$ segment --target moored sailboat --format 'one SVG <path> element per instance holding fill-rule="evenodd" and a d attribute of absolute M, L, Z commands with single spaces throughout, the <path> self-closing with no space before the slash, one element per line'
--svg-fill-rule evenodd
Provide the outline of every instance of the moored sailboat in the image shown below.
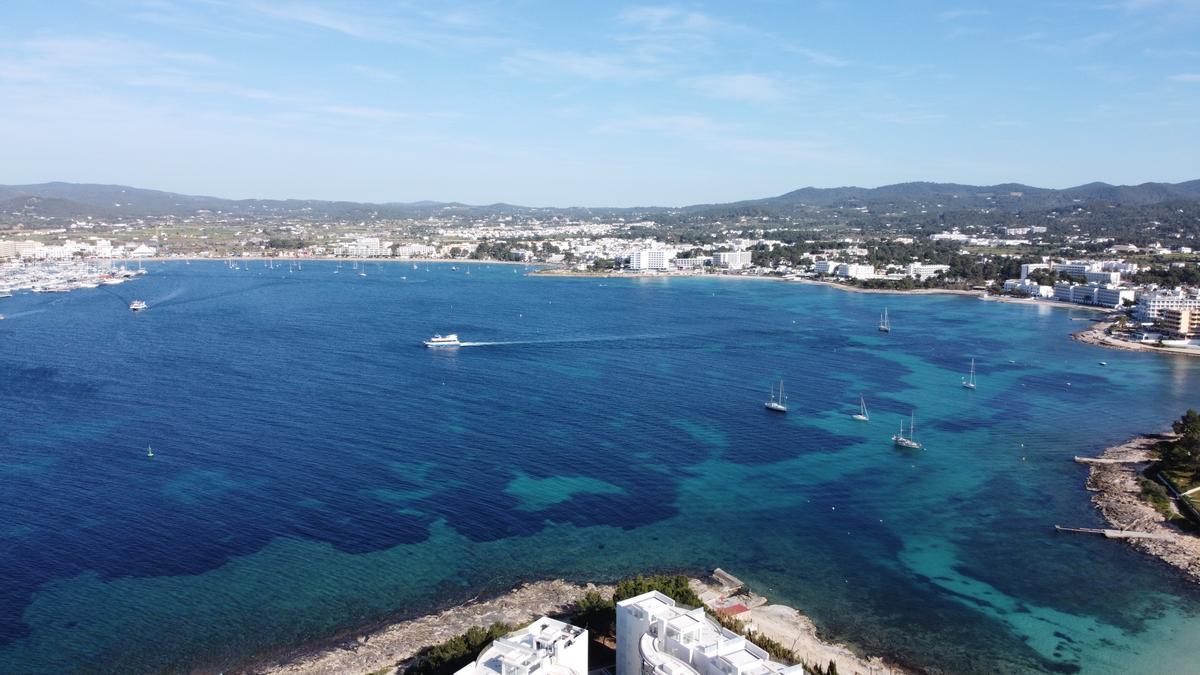
<path fill-rule="evenodd" d="M 910 418 L 910 422 L 909 435 L 905 437 L 903 421 L 901 418 L 900 431 L 891 437 L 893 442 L 896 447 L 908 449 L 922 449 L 923 445 L 916 440 L 915 417 L 914 413 Z"/>
<path fill-rule="evenodd" d="M 773 387 L 770 393 L 770 400 L 763 405 L 769 410 L 786 413 L 787 412 L 786 401 L 786 397 L 782 380 L 780 379 L 778 395 L 777 397 Z"/>
<path fill-rule="evenodd" d="M 865 422 L 869 421 L 869 416 L 866 404 L 865 403 L 865 399 L 860 393 L 860 408 L 857 414 L 853 415 L 853 419 Z"/>

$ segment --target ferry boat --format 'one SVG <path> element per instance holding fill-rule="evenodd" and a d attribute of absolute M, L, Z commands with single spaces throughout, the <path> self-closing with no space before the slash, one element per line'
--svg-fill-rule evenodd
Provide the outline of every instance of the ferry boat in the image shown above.
<path fill-rule="evenodd" d="M 895 446 L 901 448 L 918 450 L 923 448 L 922 444 L 916 440 L 915 421 L 915 413 L 910 419 L 909 437 L 904 435 L 904 431 L 903 420 L 901 420 L 899 433 L 892 436 L 892 440 Z"/>
<path fill-rule="evenodd" d="M 440 335 L 436 335 L 424 342 L 425 346 L 430 347 L 457 347 L 462 345 L 456 334 L 450 334 L 445 336 Z"/>
<path fill-rule="evenodd" d="M 778 397 L 773 387 L 770 392 L 770 400 L 764 404 L 765 408 L 773 411 L 787 413 L 786 398 L 782 379 L 779 384 Z"/>
<path fill-rule="evenodd" d="M 130 304 L 129 309 L 133 312 L 137 312 L 145 310 L 149 307 L 146 302 L 141 300 L 135 300 Z"/>

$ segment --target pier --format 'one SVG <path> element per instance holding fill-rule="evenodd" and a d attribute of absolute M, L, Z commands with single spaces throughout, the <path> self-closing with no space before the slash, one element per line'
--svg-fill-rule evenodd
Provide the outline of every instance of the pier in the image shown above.
<path fill-rule="evenodd" d="M 1104 465 L 1142 463 L 1152 461 L 1146 457 L 1122 459 L 1106 458 L 1095 458 L 1075 456 L 1074 461 L 1081 464 Z"/>
<path fill-rule="evenodd" d="M 1101 535 L 1110 539 L 1146 539 L 1167 540 L 1171 539 L 1171 535 L 1166 533 L 1157 533 L 1133 531 L 1109 529 L 1087 528 L 1077 528 L 1055 525 L 1056 531 L 1067 532 L 1071 532 Z"/>

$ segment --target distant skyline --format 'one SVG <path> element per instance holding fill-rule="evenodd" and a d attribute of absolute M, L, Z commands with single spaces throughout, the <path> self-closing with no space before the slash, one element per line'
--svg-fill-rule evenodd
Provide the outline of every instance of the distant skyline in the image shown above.
<path fill-rule="evenodd" d="M 0 26 L 0 130 L 4 130 L 0 183 L 79 182 L 109 183 L 234 198 L 307 198 L 380 202 L 430 200 L 556 206 L 678 205 L 766 197 L 804 186 L 878 185 L 919 180 L 981 184 L 1016 182 L 1057 189 L 1094 181 L 1123 184 L 1200 178 L 1200 0 L 1083 0 L 1069 3 L 811 2 L 632 4 L 539 2 L 477 3 L 126 0 L 44 3 L 8 2 Z"/>

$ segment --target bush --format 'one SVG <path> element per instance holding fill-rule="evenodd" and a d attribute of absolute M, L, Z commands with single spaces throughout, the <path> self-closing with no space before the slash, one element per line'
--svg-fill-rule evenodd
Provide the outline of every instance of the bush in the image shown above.
<path fill-rule="evenodd" d="M 674 600 L 677 604 L 693 608 L 702 606 L 702 601 L 690 587 L 688 577 L 681 575 L 658 575 L 646 577 L 640 575 L 634 578 L 618 582 L 614 595 L 614 603 L 633 597 L 652 590 L 660 592 Z"/>
<path fill-rule="evenodd" d="M 611 634 L 615 621 L 615 603 L 611 597 L 606 597 L 595 591 L 589 591 L 577 602 L 576 613 L 573 623 L 588 630 L 594 634 Z"/>
<path fill-rule="evenodd" d="M 473 627 L 463 634 L 438 645 L 422 650 L 405 670 L 403 675 L 450 675 L 475 659 L 492 641 L 513 631 L 514 627 L 501 622 L 497 622 L 486 628 Z"/>

